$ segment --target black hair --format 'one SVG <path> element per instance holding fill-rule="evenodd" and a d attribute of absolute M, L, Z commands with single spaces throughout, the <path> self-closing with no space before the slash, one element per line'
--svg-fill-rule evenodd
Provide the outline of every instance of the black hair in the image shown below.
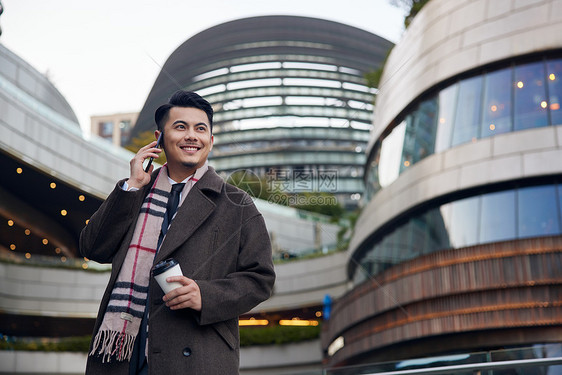
<path fill-rule="evenodd" d="M 155 120 L 158 130 L 162 130 L 167 120 L 170 109 L 174 107 L 190 107 L 202 110 L 206 113 L 210 123 L 209 124 L 211 133 L 212 135 L 213 109 L 209 102 L 196 93 L 183 90 L 177 90 L 170 98 L 167 103 L 160 106 L 155 112 Z"/>

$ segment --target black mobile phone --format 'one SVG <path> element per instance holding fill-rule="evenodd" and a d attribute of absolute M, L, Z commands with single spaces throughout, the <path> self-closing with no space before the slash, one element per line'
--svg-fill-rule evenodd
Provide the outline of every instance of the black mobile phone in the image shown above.
<path fill-rule="evenodd" d="M 157 142 L 155 146 L 157 148 L 159 148 L 163 138 L 163 130 L 162 133 L 161 131 L 157 140 Z M 147 165 L 144 171 L 148 173 L 150 167 L 154 159 L 153 157 L 150 157 Z"/>

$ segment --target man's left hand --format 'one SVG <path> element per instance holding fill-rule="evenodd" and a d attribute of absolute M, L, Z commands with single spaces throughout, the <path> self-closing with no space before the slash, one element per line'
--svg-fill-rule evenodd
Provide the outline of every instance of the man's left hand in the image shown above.
<path fill-rule="evenodd" d="M 182 284 L 182 286 L 175 289 L 170 292 L 163 297 L 165 304 L 172 310 L 190 308 L 197 311 L 201 311 L 202 306 L 200 289 L 198 285 L 195 281 L 184 276 L 173 276 L 166 279 L 167 282 L 177 282 Z"/>

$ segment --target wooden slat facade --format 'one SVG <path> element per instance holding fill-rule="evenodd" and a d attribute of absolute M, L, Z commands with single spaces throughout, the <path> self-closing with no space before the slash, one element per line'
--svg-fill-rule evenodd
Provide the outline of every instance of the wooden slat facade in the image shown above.
<path fill-rule="evenodd" d="M 504 346 L 524 345 L 553 339 L 548 334 L 533 335 L 533 329 L 550 327 L 560 340 L 562 332 L 562 236 L 555 236 L 502 242 L 437 252 L 402 263 L 385 271 L 355 288 L 335 303 L 330 319 L 323 327 L 322 342 L 324 351 L 338 337 L 343 336 L 345 345 L 331 357 L 327 356 L 327 365 L 332 366 L 358 361 L 361 357 L 382 360 L 400 359 L 409 356 L 408 345 L 416 355 L 433 355 L 446 351 L 448 340 L 464 340 L 466 349 L 480 350 L 492 332 L 505 337 Z M 424 345 L 424 340 L 433 344 Z"/>

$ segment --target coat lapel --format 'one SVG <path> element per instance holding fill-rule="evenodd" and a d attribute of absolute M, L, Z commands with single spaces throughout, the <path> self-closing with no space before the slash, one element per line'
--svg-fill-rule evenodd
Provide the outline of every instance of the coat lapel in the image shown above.
<path fill-rule="evenodd" d="M 214 211 L 216 204 L 205 194 L 205 190 L 211 190 L 217 192 L 221 192 L 223 181 L 210 166 L 207 172 L 193 187 L 180 206 L 174 219 L 167 233 L 163 243 L 155 258 L 155 263 L 167 258 L 179 247 L 189 239 L 192 235 L 205 221 Z"/>

